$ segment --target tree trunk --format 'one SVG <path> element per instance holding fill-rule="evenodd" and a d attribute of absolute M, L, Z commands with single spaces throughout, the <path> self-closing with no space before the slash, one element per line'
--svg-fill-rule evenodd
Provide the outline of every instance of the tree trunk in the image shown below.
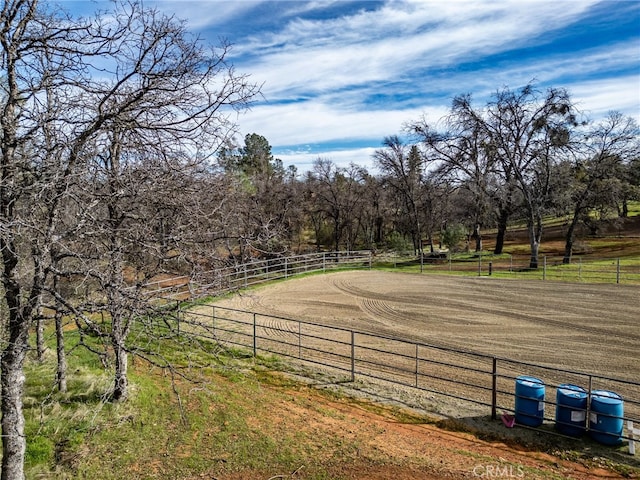
<path fill-rule="evenodd" d="M 494 250 L 494 254 L 498 255 L 503 253 L 504 244 L 508 225 L 509 212 L 506 208 L 502 208 L 500 212 L 498 220 L 496 242 Z"/>
<path fill-rule="evenodd" d="M 26 448 L 26 439 L 24 431 L 23 396 L 25 381 L 23 369 L 27 348 L 28 329 L 21 325 L 10 325 L 10 337 L 8 347 L 3 351 L 0 369 L 2 396 L 1 404 L 2 412 L 2 443 L 3 447 L 1 480 L 21 480 L 25 478 L 24 471 L 24 464 Z"/>
<path fill-rule="evenodd" d="M 539 243 L 532 239 L 531 244 L 531 253 L 529 269 L 538 269 L 539 263 L 538 259 L 539 257 Z"/>
<path fill-rule="evenodd" d="M 572 251 L 574 236 L 575 228 L 577 224 L 579 212 L 577 210 L 574 215 L 570 224 L 569 224 L 565 238 L 565 247 L 564 251 L 563 264 L 571 264 Z"/>
<path fill-rule="evenodd" d="M 531 255 L 530 264 L 530 269 L 537 269 L 539 265 L 539 250 L 541 241 L 542 233 L 542 222 L 541 218 L 537 218 L 534 220 L 530 220 L 528 223 L 528 230 L 530 242 Z"/>
<path fill-rule="evenodd" d="M 472 237 L 475 239 L 475 252 L 481 252 L 482 250 L 482 237 L 480 231 L 480 225 L 476 223 L 474 226 L 474 229 Z"/>
<path fill-rule="evenodd" d="M 628 202 L 626 198 L 623 198 L 622 203 L 622 211 L 621 209 L 620 217 L 625 218 L 629 217 L 628 216 L 629 211 L 628 206 Z"/>
<path fill-rule="evenodd" d="M 36 322 L 36 353 L 38 362 L 43 362 L 44 360 L 45 343 L 44 338 L 44 319 L 41 311 L 39 311 Z"/>
<path fill-rule="evenodd" d="M 374 244 L 379 245 L 382 243 L 383 239 L 383 231 L 384 221 L 383 217 L 379 216 L 377 216 L 375 222 Z"/>
<path fill-rule="evenodd" d="M 56 343 L 57 359 L 56 381 L 59 392 L 67 392 L 67 384 L 66 379 L 67 365 L 64 341 L 62 314 L 61 310 L 57 310 L 55 314 Z"/>
<path fill-rule="evenodd" d="M 114 349 L 115 359 L 115 366 L 114 389 L 112 397 L 114 401 L 126 401 L 128 394 L 128 376 L 127 378 L 128 361 L 127 352 L 124 343 L 126 336 L 122 332 L 121 326 L 115 328 L 112 337 L 112 345 Z"/>

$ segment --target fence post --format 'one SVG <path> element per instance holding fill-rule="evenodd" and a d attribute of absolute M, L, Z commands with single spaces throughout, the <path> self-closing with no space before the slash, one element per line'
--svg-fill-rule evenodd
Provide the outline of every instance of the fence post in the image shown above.
<path fill-rule="evenodd" d="M 369 259 L 368 264 L 368 269 L 371 270 L 372 266 L 372 260 L 373 254 L 370 250 L 368 255 Z"/>
<path fill-rule="evenodd" d="M 620 259 L 618 256 L 617 260 L 616 275 L 616 284 L 619 284 L 620 282 Z"/>
<path fill-rule="evenodd" d="M 212 305 L 212 324 L 214 338 L 216 335 L 216 312 L 215 305 Z"/>
<path fill-rule="evenodd" d="M 355 382 L 355 332 L 351 330 L 351 382 Z"/>
<path fill-rule="evenodd" d="M 301 354 L 301 321 L 298 321 L 298 359 L 300 360 L 302 359 Z"/>
<path fill-rule="evenodd" d="M 582 258 L 579 258 L 578 275 L 578 280 L 581 281 L 582 262 Z"/>
<path fill-rule="evenodd" d="M 634 422 L 628 419 L 627 423 L 627 427 L 629 439 L 629 455 L 635 455 L 635 441 L 640 438 L 638 435 L 640 435 L 640 428 L 634 428 Z"/>
<path fill-rule="evenodd" d="M 589 375 L 588 378 L 588 394 L 586 412 L 586 421 L 585 430 L 589 432 L 590 426 L 590 419 L 591 411 L 590 413 L 591 401 L 591 396 L 593 387 L 592 383 L 592 379 L 593 380 L 591 375 Z"/>
<path fill-rule="evenodd" d="M 418 388 L 419 366 L 419 357 L 418 352 L 419 346 L 416 342 L 415 347 L 415 388 Z"/>
<path fill-rule="evenodd" d="M 323 273 L 326 272 L 326 252 L 323 252 L 322 257 L 322 269 Z"/>
<path fill-rule="evenodd" d="M 491 417 L 494 421 L 497 417 L 497 358 L 493 356 L 492 363 L 492 404 Z"/>
<path fill-rule="evenodd" d="M 284 263 L 284 267 L 285 279 L 288 278 L 288 262 L 286 257 L 285 256 Z"/>
<path fill-rule="evenodd" d="M 543 257 L 543 281 L 546 280 L 547 263 L 547 259 L 546 255 L 544 256 Z"/>
<path fill-rule="evenodd" d="M 482 255 L 483 254 L 479 253 L 478 258 L 478 276 L 481 276 L 482 266 L 481 262 L 482 260 Z"/>
<path fill-rule="evenodd" d="M 256 336 L 257 330 L 256 313 L 253 313 L 253 353 L 254 359 L 257 355 L 257 334 Z"/>

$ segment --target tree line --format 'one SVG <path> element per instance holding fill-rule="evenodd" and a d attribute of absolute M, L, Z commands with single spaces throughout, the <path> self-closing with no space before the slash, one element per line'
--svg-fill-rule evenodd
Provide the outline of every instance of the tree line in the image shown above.
<path fill-rule="evenodd" d="M 454 249 L 462 236 L 475 241 L 475 251 L 482 251 L 482 229 L 496 230 L 494 254 L 502 254 L 508 226 L 515 222 L 526 224 L 530 247 L 530 268 L 537 268 L 540 245 L 543 238 L 543 220 L 549 216 L 565 218 L 564 262 L 570 262 L 577 228 L 581 226 L 595 233 L 598 227 L 596 218 L 627 217 L 629 202 L 640 199 L 640 131 L 635 120 L 614 111 L 596 122 L 583 118 L 564 88 L 540 90 L 531 84 L 517 90 L 501 89 L 484 105 L 476 106 L 468 93 L 454 98 L 448 115 L 431 123 L 425 117 L 406 123 L 403 136 L 388 135 L 373 155 L 375 174 L 356 164 L 341 168 L 328 158 L 317 158 L 311 170 L 298 177 L 294 168 L 284 169 L 280 160 L 274 159 L 267 139 L 255 133 L 247 135 L 242 146 L 226 145 L 218 155 L 221 180 L 237 182 L 238 201 L 228 204 L 249 207 L 234 225 L 238 228 L 228 254 L 238 253 L 243 262 L 255 256 L 286 254 L 304 249 L 412 249 L 416 255 L 433 253 L 438 248 Z"/>
<path fill-rule="evenodd" d="M 128 396 L 128 357 L 133 354 L 161 363 L 155 352 L 129 338 L 135 323 L 140 328 L 161 318 L 145 290 L 148 282 L 183 274 L 203 283 L 214 283 L 217 269 L 247 261 L 312 250 L 411 248 L 418 254 L 435 249 L 436 240 L 452 247 L 460 231 L 469 232 L 481 250 L 480 228 L 496 227 L 498 234 L 496 253 L 500 252 L 510 220 L 526 220 L 531 244 L 531 267 L 536 267 L 544 216 L 550 213 L 568 216 L 567 255 L 570 259 L 574 232 L 579 222 L 589 222 L 592 209 L 614 210 L 624 217 L 627 202 L 639 198 L 640 176 L 636 122 L 615 112 L 597 123 L 582 121 L 565 89 L 537 90 L 532 84 L 518 90 L 500 89 L 486 105 L 477 108 L 468 94 L 455 98 L 449 115 L 433 124 L 423 118 L 407 123 L 403 137 L 386 137 L 374 156 L 376 174 L 356 164 L 341 168 L 328 158 L 317 158 L 311 170 L 302 175 L 273 156 L 268 140 L 256 132 L 236 141 L 236 115 L 257 99 L 261 89 L 247 75 L 237 73 L 228 60 L 229 45 L 210 46 L 188 33 L 184 23 L 134 1 L 117 1 L 91 18 L 75 18 L 36 0 L 5 0 L 0 15 L 0 244 L 3 303 L 0 370 L 2 427 L 2 479 L 24 479 L 25 434 L 22 399 L 25 385 L 24 367 L 29 352 L 43 358 L 45 323 L 55 324 L 57 364 L 55 386 L 63 393 L 67 386 L 65 324 L 73 321 L 81 345 L 95 353 L 114 372 L 110 399 L 123 402 Z"/>

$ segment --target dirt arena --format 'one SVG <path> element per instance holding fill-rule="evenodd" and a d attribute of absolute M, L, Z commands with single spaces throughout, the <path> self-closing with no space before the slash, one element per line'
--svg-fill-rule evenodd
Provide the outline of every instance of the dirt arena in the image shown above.
<path fill-rule="evenodd" d="M 463 277 L 411 274 L 375 271 L 351 271 L 295 279 L 250 291 L 216 303 L 220 305 L 362 331 L 467 350 L 506 358 L 634 381 L 640 380 L 640 287 L 631 285 L 572 284 L 567 283 L 497 279 L 486 277 Z"/>

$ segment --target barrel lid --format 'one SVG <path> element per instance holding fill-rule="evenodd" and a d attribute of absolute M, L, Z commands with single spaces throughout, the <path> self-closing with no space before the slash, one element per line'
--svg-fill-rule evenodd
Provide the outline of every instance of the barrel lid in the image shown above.
<path fill-rule="evenodd" d="M 622 397 L 617 393 L 605 390 L 595 390 L 591 392 L 592 400 L 595 399 L 600 402 L 604 403 L 615 404 L 622 402 Z"/>
<path fill-rule="evenodd" d="M 569 384 L 562 384 L 558 386 L 558 392 L 563 395 L 567 397 L 580 398 L 587 398 L 587 393 L 585 389 L 577 385 Z"/>
<path fill-rule="evenodd" d="M 516 380 L 519 384 L 531 387 L 540 387 L 544 386 L 544 382 L 540 379 L 536 377 L 523 375 L 516 378 Z"/>

